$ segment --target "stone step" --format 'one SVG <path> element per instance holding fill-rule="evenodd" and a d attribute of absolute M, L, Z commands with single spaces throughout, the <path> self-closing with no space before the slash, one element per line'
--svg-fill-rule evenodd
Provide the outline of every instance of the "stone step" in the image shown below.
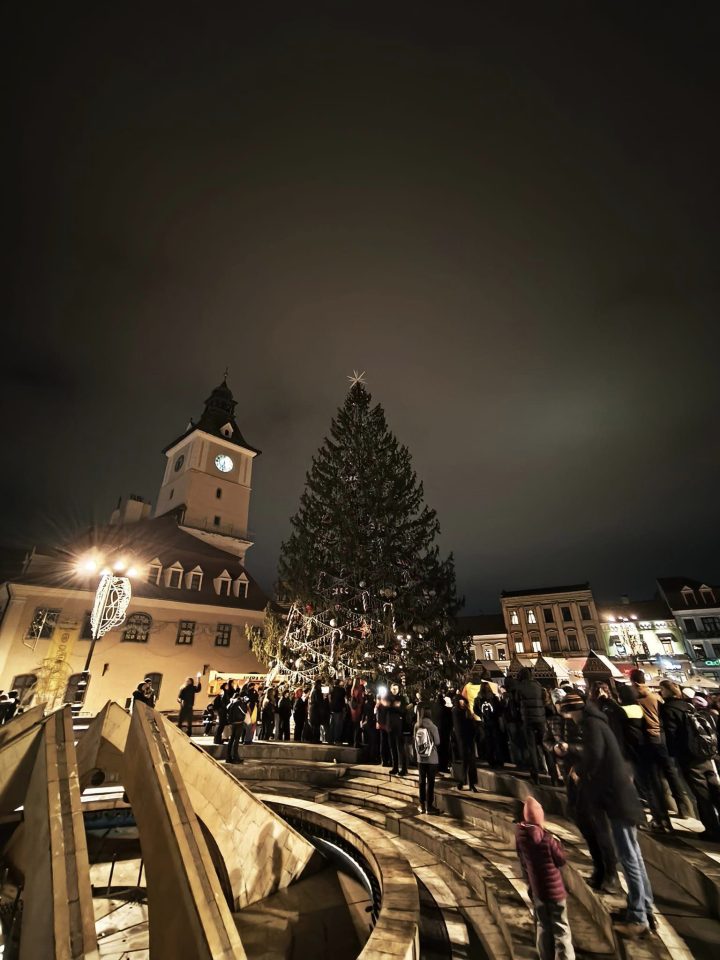
<path fill-rule="evenodd" d="M 397 797 L 345 787 L 341 788 L 334 787 L 328 790 L 329 800 L 369 807 L 380 811 L 400 813 L 407 811 L 410 805 L 416 806 L 416 801 L 410 797 L 399 799 Z"/>

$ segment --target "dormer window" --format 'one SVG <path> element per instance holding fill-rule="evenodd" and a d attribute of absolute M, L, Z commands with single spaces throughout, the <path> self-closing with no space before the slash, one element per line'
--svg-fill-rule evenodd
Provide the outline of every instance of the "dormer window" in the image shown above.
<path fill-rule="evenodd" d="M 215 591 L 218 596 L 229 596 L 232 579 L 227 570 L 223 570 L 221 574 L 213 580 Z"/>
<path fill-rule="evenodd" d="M 158 585 L 160 581 L 160 577 L 162 573 L 162 565 L 159 559 L 156 557 L 148 563 L 147 574 L 147 583 L 154 585 Z"/>
<path fill-rule="evenodd" d="M 165 570 L 165 587 L 181 589 L 184 569 L 180 563 L 176 561 L 177 562 Z"/>
<path fill-rule="evenodd" d="M 700 588 L 700 593 L 702 600 L 705 605 L 714 605 L 716 601 L 715 600 L 714 591 L 710 587 L 706 585 L 702 585 Z"/>
<path fill-rule="evenodd" d="M 192 590 L 199 590 L 202 588 L 203 572 L 199 565 L 194 568 L 194 569 L 185 574 L 185 588 Z"/>
<path fill-rule="evenodd" d="M 695 602 L 695 594 L 693 589 L 688 586 L 682 587 L 681 594 L 686 606 L 689 606 L 691 601 L 694 606 Z"/>
<path fill-rule="evenodd" d="M 517 610 L 510 610 L 510 621 L 512 625 L 519 625 L 519 618 Z"/>
<path fill-rule="evenodd" d="M 221 427 L 220 431 L 223 436 L 227 438 L 231 438 L 233 433 L 232 425 L 228 422 L 223 426 Z"/>
<path fill-rule="evenodd" d="M 239 577 L 234 580 L 233 585 L 233 594 L 238 598 L 247 599 L 247 595 L 249 582 L 247 575 L 245 573 L 241 573 Z"/>

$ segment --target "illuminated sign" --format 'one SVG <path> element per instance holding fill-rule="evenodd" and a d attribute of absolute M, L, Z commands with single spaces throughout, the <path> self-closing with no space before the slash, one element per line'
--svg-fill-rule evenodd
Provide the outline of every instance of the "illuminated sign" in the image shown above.
<path fill-rule="evenodd" d="M 715 659 L 711 660 L 705 660 L 703 664 L 707 667 L 720 667 L 720 659 Z"/>

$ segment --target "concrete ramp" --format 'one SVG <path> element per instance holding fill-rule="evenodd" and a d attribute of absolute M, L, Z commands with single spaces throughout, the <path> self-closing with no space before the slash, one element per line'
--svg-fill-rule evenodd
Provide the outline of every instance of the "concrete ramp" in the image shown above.
<path fill-rule="evenodd" d="M 126 747 L 127 762 L 123 771 L 123 783 L 129 796 L 139 831 L 147 881 L 150 945 L 150 957 L 177 960 L 245 960 L 246 955 L 227 904 L 200 825 L 193 809 L 165 724 L 159 714 L 137 704 L 131 720 Z M 248 849 L 248 863 L 253 852 Z"/>
<path fill-rule="evenodd" d="M 44 709 L 43 705 L 38 705 L 18 715 L 0 727 L 0 750 L 9 741 L 19 736 L 27 730 L 39 724 L 44 719 Z"/>
<path fill-rule="evenodd" d="M 76 767 L 76 760 L 70 707 L 52 713 L 43 723 L 38 743 L 32 751 L 34 759 L 24 799 L 24 821 L 13 836 L 5 852 L 6 858 L 24 878 L 22 926 L 20 941 L 20 960 L 37 960 L 42 957 L 58 960 L 98 960 L 98 953 L 86 841 Z"/>
<path fill-rule="evenodd" d="M 195 813 L 216 842 L 224 862 L 232 891 L 235 911 L 285 888 L 300 876 L 314 853 L 314 847 L 203 750 L 197 746 L 180 730 L 163 717 L 162 721 Z"/>
<path fill-rule="evenodd" d="M 123 756 L 130 728 L 130 716 L 120 705 L 112 701 L 108 701 L 103 708 L 91 722 L 79 741 L 77 747 L 78 770 L 81 790 L 91 785 L 122 782 Z"/>

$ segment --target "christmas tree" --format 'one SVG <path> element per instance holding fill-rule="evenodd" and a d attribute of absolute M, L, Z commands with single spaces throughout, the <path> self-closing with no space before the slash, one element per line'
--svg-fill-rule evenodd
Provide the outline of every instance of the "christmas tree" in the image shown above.
<path fill-rule="evenodd" d="M 423 489 L 413 470 L 410 453 L 389 430 L 381 405 L 373 405 L 361 375 L 354 375 L 345 402 L 331 423 L 330 433 L 312 461 L 297 514 L 292 518 L 292 534 L 282 546 L 279 567 L 279 599 L 288 606 L 284 634 L 279 630 L 276 614 L 264 639 L 255 636 L 255 651 L 272 663 L 273 672 L 297 681 L 359 674 L 373 678 L 402 680 L 411 688 L 429 688 L 466 670 L 471 660 L 467 641 L 454 633 L 454 616 L 459 608 L 452 556 L 442 560 L 436 540 L 440 529 L 436 515 L 423 501 Z"/>

